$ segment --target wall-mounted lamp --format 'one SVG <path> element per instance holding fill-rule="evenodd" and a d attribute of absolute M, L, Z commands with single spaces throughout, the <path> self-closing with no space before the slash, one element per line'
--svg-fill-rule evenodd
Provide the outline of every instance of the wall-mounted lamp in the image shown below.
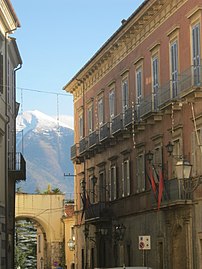
<path fill-rule="evenodd" d="M 67 243 L 68 247 L 70 251 L 74 251 L 75 249 L 75 241 L 73 239 L 69 239 Z"/>
<path fill-rule="evenodd" d="M 167 150 L 167 151 L 169 154 L 169 156 L 171 156 L 173 152 L 173 148 L 174 146 L 169 140 L 169 143 L 165 146 Z"/>
<path fill-rule="evenodd" d="M 118 225 L 114 225 L 114 233 L 115 241 L 122 241 L 124 237 L 126 229 L 126 227 L 122 224 L 116 224 Z"/>
<path fill-rule="evenodd" d="M 94 175 L 92 175 L 91 178 L 91 180 L 94 186 L 96 185 L 97 181 L 97 177 Z"/>
<path fill-rule="evenodd" d="M 149 150 L 147 154 L 146 152 L 146 158 L 149 162 L 150 164 L 153 159 L 153 153 Z"/>
<path fill-rule="evenodd" d="M 179 160 L 176 164 L 176 175 L 178 180 L 182 179 L 186 180 L 190 179 L 192 165 L 187 161 L 183 160 Z"/>
<path fill-rule="evenodd" d="M 85 225 L 83 232 L 86 240 L 87 239 L 88 239 L 94 242 L 95 243 L 96 243 L 95 238 L 96 237 L 90 236 L 89 237 L 90 229 L 89 231 L 89 226 L 87 225 Z"/>
<path fill-rule="evenodd" d="M 85 179 L 82 179 L 80 183 L 81 189 L 83 193 L 84 191 L 85 193 L 86 183 Z"/>

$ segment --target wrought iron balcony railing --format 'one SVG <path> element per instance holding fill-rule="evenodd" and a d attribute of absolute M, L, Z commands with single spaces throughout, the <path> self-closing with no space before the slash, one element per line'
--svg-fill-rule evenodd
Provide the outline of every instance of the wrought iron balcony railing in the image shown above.
<path fill-rule="evenodd" d="M 181 95 L 183 95 L 187 94 L 195 89 L 195 88 L 202 87 L 202 66 L 192 66 L 186 70 L 178 75 L 177 79 L 179 79 L 175 82 L 173 81 L 169 81 L 160 88 L 158 98 L 158 102 L 159 106 L 162 106 L 171 101 L 179 99 Z"/>
<path fill-rule="evenodd" d="M 78 144 L 75 144 L 71 146 L 71 158 L 72 160 L 76 158 L 78 156 L 78 152 L 79 146 Z"/>
<path fill-rule="evenodd" d="M 86 208 L 85 213 L 85 220 L 98 220 L 102 217 L 102 213 L 106 206 L 106 203 L 102 202 L 97 202 L 99 203 L 91 204 Z"/>
<path fill-rule="evenodd" d="M 86 137 L 82 138 L 79 142 L 79 154 L 85 153 L 88 149 L 88 141 Z"/>
<path fill-rule="evenodd" d="M 108 122 L 104 124 L 100 127 L 99 138 L 100 142 L 104 141 L 106 139 L 110 138 L 111 134 L 110 133 L 110 122 Z"/>
<path fill-rule="evenodd" d="M 99 144 L 99 138 L 98 131 L 97 130 L 93 131 L 93 132 L 89 134 L 88 139 L 89 144 L 89 148 L 91 148 Z"/>
<path fill-rule="evenodd" d="M 121 113 L 119 114 L 112 119 L 111 129 L 111 133 L 114 134 L 115 134 L 120 131 L 123 130 L 123 114 Z"/>
<path fill-rule="evenodd" d="M 170 180 L 164 180 L 164 188 L 163 192 L 161 205 L 164 207 L 168 205 L 168 206 L 172 205 L 176 205 L 192 199 L 193 194 L 185 192 L 183 185 L 183 182 L 178 180 L 179 179 L 172 179 Z M 157 205 L 157 201 L 155 201 L 155 198 L 153 192 L 152 195 L 152 204 L 155 205 L 153 204 Z"/>
<path fill-rule="evenodd" d="M 129 107 L 129 108 L 125 110 L 124 117 L 124 127 L 126 127 L 131 124 L 132 124 L 132 121 L 134 117 L 133 113 L 135 113 L 132 108 L 133 107 Z"/>
<path fill-rule="evenodd" d="M 8 155 L 8 168 L 9 176 L 10 176 L 15 180 L 25 180 L 26 178 L 26 163 L 24 158 L 22 154 L 18 152 L 19 153 L 11 152 Z"/>

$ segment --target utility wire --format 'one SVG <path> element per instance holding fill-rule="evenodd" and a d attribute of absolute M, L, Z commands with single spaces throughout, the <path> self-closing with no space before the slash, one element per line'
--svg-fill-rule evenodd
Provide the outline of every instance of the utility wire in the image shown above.
<path fill-rule="evenodd" d="M 15 87 L 18 89 L 27 91 L 31 91 L 40 93 L 44 93 L 56 95 L 65 96 L 70 97 L 71 96 L 72 98 L 72 94 L 67 94 L 69 93 L 66 94 L 54 92 L 41 90 L 35 89 L 25 88 L 19 87 Z"/>

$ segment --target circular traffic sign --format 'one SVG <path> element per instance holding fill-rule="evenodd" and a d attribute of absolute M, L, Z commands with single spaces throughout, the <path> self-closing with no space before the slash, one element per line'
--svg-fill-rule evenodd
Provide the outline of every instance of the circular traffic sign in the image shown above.
<path fill-rule="evenodd" d="M 139 244 L 140 249 L 144 249 L 145 245 L 144 242 L 141 241 Z"/>

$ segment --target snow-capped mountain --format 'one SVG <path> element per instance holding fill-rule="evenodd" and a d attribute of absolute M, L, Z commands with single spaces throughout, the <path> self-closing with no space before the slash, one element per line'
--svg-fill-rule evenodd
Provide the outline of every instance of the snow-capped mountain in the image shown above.
<path fill-rule="evenodd" d="M 69 127 L 68 123 L 63 123 L 56 119 L 42 113 L 42 112 L 36 110 L 34 111 L 27 111 L 17 117 L 16 129 L 17 131 L 17 151 L 22 152 L 26 162 L 26 168 L 27 178 L 25 182 L 19 182 L 16 187 L 21 187 L 24 192 L 33 193 L 37 190 L 43 191 L 46 190 L 49 184 L 53 188 L 59 188 L 61 191 L 66 193 L 67 198 L 73 197 L 73 177 L 65 177 L 64 174 L 73 174 L 73 166 L 70 157 L 70 149 L 73 144 L 73 139 L 74 133 L 73 129 Z"/>

